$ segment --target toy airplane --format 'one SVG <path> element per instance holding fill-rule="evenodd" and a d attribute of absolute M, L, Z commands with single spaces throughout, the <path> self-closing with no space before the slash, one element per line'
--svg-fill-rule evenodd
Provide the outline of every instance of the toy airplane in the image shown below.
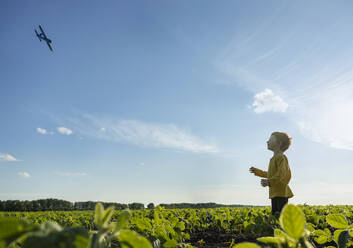
<path fill-rule="evenodd" d="M 45 40 L 50 50 L 53 51 L 53 49 L 51 45 L 51 42 L 53 42 L 49 39 L 48 39 L 41 26 L 40 24 L 39 27 L 39 28 L 41 32 L 39 35 L 36 29 L 35 31 L 36 35 L 39 39 L 40 41 Z"/>

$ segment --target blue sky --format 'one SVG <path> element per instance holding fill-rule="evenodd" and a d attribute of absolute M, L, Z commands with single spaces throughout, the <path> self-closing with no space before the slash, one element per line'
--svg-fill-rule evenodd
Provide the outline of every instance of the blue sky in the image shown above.
<path fill-rule="evenodd" d="M 293 138 L 293 144 L 286 153 L 292 170 L 291 187 L 295 195 L 290 202 L 314 204 L 352 204 L 353 188 L 353 128 L 353 36 L 350 25 L 353 20 L 350 10 L 353 6 L 350 1 L 265 1 L 103 1 L 99 2 L 69 1 L 1 1 L 0 6 L 0 69 L 0 107 L 2 115 L 0 123 L 0 199 L 34 199 L 52 197 L 73 201 L 96 200 L 131 203 L 207 202 L 253 204 L 269 204 L 268 189 L 260 187 L 260 180 L 248 172 L 250 165 L 266 170 L 272 153 L 266 149 L 266 142 L 272 131 L 288 132 Z M 53 43 L 54 52 L 50 51 L 44 42 L 39 42 L 33 31 L 40 23 Z"/>

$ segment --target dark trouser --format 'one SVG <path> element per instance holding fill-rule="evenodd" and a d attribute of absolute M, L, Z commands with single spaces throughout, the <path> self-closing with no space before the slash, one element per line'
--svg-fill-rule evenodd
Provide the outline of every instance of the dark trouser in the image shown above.
<path fill-rule="evenodd" d="M 272 212 L 271 210 L 272 215 L 273 215 L 277 212 L 281 213 L 281 211 L 283 208 L 288 202 L 288 198 L 284 197 L 275 197 L 271 199 Z"/>

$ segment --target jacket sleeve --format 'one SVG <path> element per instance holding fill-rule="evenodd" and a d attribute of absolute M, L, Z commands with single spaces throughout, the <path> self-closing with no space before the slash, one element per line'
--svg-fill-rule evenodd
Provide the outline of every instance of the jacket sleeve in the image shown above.
<path fill-rule="evenodd" d="M 277 159 L 275 163 L 276 163 L 275 170 L 273 174 L 271 173 L 270 177 L 268 178 L 270 187 L 282 187 L 287 185 L 288 184 L 287 179 L 288 175 L 288 167 L 287 160 L 283 157 L 279 157 L 278 160 Z"/>
<path fill-rule="evenodd" d="M 259 177 L 266 178 L 267 178 L 267 171 L 263 171 L 259 169 L 255 168 L 254 174 Z"/>

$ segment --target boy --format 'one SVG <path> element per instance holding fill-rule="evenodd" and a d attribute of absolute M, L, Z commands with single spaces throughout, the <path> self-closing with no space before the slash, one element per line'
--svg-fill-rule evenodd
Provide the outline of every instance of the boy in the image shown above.
<path fill-rule="evenodd" d="M 281 213 L 282 208 L 288 203 L 288 199 L 294 196 L 288 184 L 291 178 L 291 170 L 290 170 L 287 157 L 283 154 L 289 147 L 291 144 L 291 137 L 287 133 L 277 132 L 273 132 L 267 142 L 267 148 L 275 153 L 274 154 L 269 163 L 268 171 L 263 171 L 259 169 L 252 167 L 248 170 L 255 175 L 266 179 L 261 179 L 261 185 L 264 187 L 269 186 L 269 197 L 271 200 L 272 211 L 271 212 L 273 216 L 277 212 Z"/>

